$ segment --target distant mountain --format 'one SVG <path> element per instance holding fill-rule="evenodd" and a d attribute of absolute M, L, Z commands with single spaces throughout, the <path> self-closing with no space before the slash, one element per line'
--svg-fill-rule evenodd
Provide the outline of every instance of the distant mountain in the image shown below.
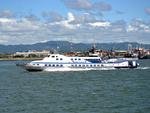
<path fill-rule="evenodd" d="M 38 43 L 30 45 L 0 45 L 0 53 L 14 53 L 19 51 L 19 52 L 23 51 L 34 50 L 59 50 L 60 52 L 77 51 L 87 51 L 91 48 L 93 44 L 91 42 L 90 44 L 84 43 L 73 43 L 66 41 L 47 41 L 49 42 L 42 43 Z M 150 44 L 145 44 L 133 43 L 125 42 L 123 43 L 97 43 L 95 44 L 97 49 L 112 50 L 112 49 L 119 50 L 127 50 L 128 46 L 128 44 L 131 44 L 133 48 L 138 47 L 144 47 L 146 49 L 150 49 Z"/>

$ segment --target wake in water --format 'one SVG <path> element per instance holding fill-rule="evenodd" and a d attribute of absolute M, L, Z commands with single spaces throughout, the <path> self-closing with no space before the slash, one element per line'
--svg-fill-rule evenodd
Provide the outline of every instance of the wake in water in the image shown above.
<path fill-rule="evenodd" d="M 80 68 L 76 69 L 72 68 L 62 68 L 48 69 L 48 68 L 43 71 L 56 72 L 60 72 L 73 71 L 91 71 L 95 70 L 99 71 L 104 70 L 119 70 L 121 69 L 111 68 L 82 68 L 84 69 Z M 141 70 L 146 70 L 150 69 L 150 67 L 138 67 L 134 69 Z M 125 70 L 132 70 L 129 68 L 121 68 L 122 71 L 122 69 Z"/>
<path fill-rule="evenodd" d="M 150 67 L 138 67 L 135 69 L 144 70 L 150 69 Z"/>

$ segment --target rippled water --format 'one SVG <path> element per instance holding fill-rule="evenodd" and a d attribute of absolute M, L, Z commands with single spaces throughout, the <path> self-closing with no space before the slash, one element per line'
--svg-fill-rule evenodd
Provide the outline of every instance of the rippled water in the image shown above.
<path fill-rule="evenodd" d="M 0 113 L 149 113 L 150 111 L 150 60 L 146 60 L 144 61 L 140 61 L 140 66 L 138 69 L 108 70 L 91 71 L 73 72 L 29 72 L 25 71 L 20 68 L 15 66 L 15 62 L 9 61 L 4 61 L 0 62 Z"/>

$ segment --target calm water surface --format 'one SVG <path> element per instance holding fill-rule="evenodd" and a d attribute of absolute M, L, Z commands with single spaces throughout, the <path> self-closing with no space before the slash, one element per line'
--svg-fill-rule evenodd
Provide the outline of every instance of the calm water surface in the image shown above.
<path fill-rule="evenodd" d="M 143 61 L 139 61 L 141 65 L 139 69 L 109 70 L 89 71 L 81 72 L 29 72 L 25 71 L 20 68 L 15 66 L 15 62 L 9 61 L 4 61 L 0 62 L 0 113 L 150 113 L 150 60 L 145 60 Z"/>

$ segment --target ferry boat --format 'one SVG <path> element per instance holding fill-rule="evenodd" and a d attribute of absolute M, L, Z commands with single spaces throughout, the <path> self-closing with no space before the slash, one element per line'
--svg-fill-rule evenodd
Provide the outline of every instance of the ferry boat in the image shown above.
<path fill-rule="evenodd" d="M 93 70 L 98 70 L 102 68 L 135 68 L 139 65 L 138 64 L 136 61 L 120 59 L 110 60 L 112 59 L 106 60 L 102 60 L 101 57 L 97 56 L 89 57 L 72 57 L 66 56 L 59 54 L 50 54 L 42 60 L 32 61 L 29 63 L 22 65 L 17 64 L 19 65 L 17 66 L 21 66 L 28 71 L 76 71 Z"/>

